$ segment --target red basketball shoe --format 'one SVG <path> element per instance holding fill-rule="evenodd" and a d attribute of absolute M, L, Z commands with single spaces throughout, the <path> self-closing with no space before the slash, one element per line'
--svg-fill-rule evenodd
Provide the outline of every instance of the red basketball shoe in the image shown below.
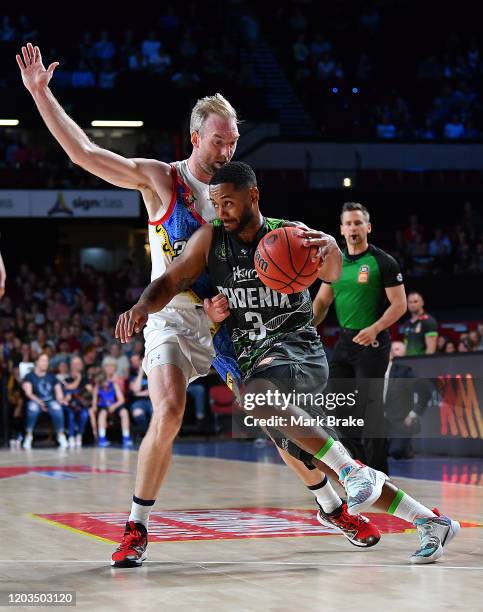
<path fill-rule="evenodd" d="M 325 513 L 317 502 L 319 509 L 317 515 L 317 519 L 320 524 L 326 527 L 334 527 L 340 531 L 353 545 L 360 547 L 370 547 L 375 545 L 379 542 L 381 535 L 376 526 L 367 518 L 359 514 L 352 516 L 348 514 L 346 501 L 341 506 L 330 514 Z"/>
<path fill-rule="evenodd" d="M 147 558 L 146 549 L 148 541 L 146 527 L 141 523 L 132 521 L 128 521 L 126 524 L 124 535 L 120 544 L 116 550 L 112 555 L 111 560 L 111 566 L 122 568 L 134 567 L 138 567 L 142 565 L 143 561 Z"/>

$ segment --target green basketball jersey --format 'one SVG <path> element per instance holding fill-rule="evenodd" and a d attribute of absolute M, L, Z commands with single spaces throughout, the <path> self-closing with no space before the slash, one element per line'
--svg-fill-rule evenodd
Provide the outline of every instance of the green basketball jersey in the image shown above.
<path fill-rule="evenodd" d="M 257 367 L 267 365 L 278 365 L 295 359 L 300 360 L 322 353 L 320 340 L 312 323 L 313 315 L 311 298 L 308 290 L 289 295 L 283 294 L 266 287 L 258 278 L 254 264 L 254 254 L 260 240 L 268 231 L 284 226 L 284 221 L 266 217 L 253 243 L 248 244 L 240 241 L 236 235 L 228 233 L 218 219 L 213 222 L 213 236 L 208 261 L 209 275 L 215 291 L 222 293 L 227 297 L 231 315 L 225 320 L 230 332 L 240 369 L 243 375 L 247 376 Z"/>

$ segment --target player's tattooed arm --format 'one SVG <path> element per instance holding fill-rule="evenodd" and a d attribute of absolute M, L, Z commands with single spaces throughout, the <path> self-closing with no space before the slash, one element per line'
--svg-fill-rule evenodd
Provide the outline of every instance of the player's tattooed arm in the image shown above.
<path fill-rule="evenodd" d="M 212 224 L 206 224 L 194 233 L 188 241 L 183 253 L 170 264 L 164 274 L 150 283 L 143 292 L 138 302 L 128 311 L 119 316 L 114 335 L 123 342 L 129 341 L 133 334 L 140 332 L 146 323 L 149 314 L 162 310 L 177 294 L 186 290 L 192 285 L 204 270 L 206 266 L 212 238 Z"/>

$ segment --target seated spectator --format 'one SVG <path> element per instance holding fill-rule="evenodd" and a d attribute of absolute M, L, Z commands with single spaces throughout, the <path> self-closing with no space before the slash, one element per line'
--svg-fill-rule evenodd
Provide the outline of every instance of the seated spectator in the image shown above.
<path fill-rule="evenodd" d="M 206 390 L 203 384 L 197 382 L 193 382 L 188 385 L 187 390 L 187 394 L 192 400 L 194 404 L 195 412 L 195 416 L 199 424 L 203 420 L 205 416 L 206 402 Z"/>
<path fill-rule="evenodd" d="M 135 71 L 139 71 L 147 68 L 148 64 L 148 60 L 146 56 L 139 50 L 135 50 L 129 55 L 128 62 L 128 69 Z"/>
<path fill-rule="evenodd" d="M 114 71 L 112 64 L 107 60 L 103 65 L 103 66 L 99 74 L 98 83 L 99 87 L 103 89 L 113 89 L 115 85 L 118 73 L 115 69 Z"/>
<path fill-rule="evenodd" d="M 314 59 L 319 59 L 325 53 L 331 54 L 333 49 L 332 44 L 324 38 L 324 37 L 321 33 L 317 33 L 315 37 L 310 44 L 310 51 Z"/>
<path fill-rule="evenodd" d="M 134 354 L 130 357 L 131 367 L 131 374 L 129 380 L 129 386 L 132 402 L 130 408 L 131 415 L 133 420 L 143 435 L 146 434 L 152 414 L 152 405 L 149 398 L 147 377 L 142 367 L 142 361 L 140 355 Z"/>
<path fill-rule="evenodd" d="M 309 54 L 309 49 L 306 43 L 306 37 L 305 33 L 300 33 L 298 37 L 296 42 L 292 46 L 293 54 L 294 58 L 297 63 L 304 63 L 307 61 Z"/>
<path fill-rule="evenodd" d="M 116 368 L 115 375 L 120 386 L 124 384 L 124 381 L 128 378 L 129 374 L 130 366 L 129 361 L 126 355 L 122 353 L 121 349 L 121 345 L 117 342 L 112 342 L 109 347 L 109 356 L 114 360 L 116 364 Z"/>
<path fill-rule="evenodd" d="M 99 39 L 94 45 L 94 54 L 95 58 L 103 62 L 111 60 L 115 57 L 116 49 L 114 43 L 109 39 L 109 35 L 107 31 L 102 31 Z"/>
<path fill-rule="evenodd" d="M 73 71 L 72 76 L 72 86 L 75 87 L 84 88 L 95 87 L 96 83 L 95 77 L 93 71 L 89 69 L 89 68 L 84 60 L 81 60 L 78 65 L 77 69 Z"/>
<path fill-rule="evenodd" d="M 394 139 L 396 136 L 396 127 L 388 115 L 383 115 L 381 121 L 377 124 L 376 129 L 376 133 L 378 138 L 385 139 Z"/>
<path fill-rule="evenodd" d="M 444 348 L 444 353 L 453 353 L 457 352 L 457 348 L 455 342 L 451 340 L 448 340 Z"/>
<path fill-rule="evenodd" d="M 23 389 L 27 398 L 26 413 L 26 435 L 23 444 L 24 449 L 31 449 L 32 445 L 34 428 L 41 411 L 48 412 L 57 433 L 57 438 L 60 448 L 66 448 L 68 446 L 64 431 L 64 418 L 62 409 L 62 405 L 64 400 L 61 384 L 57 379 L 53 373 L 49 372 L 49 357 L 45 354 L 41 354 L 36 360 L 34 370 L 28 373 L 23 380 Z"/>
<path fill-rule="evenodd" d="M 68 442 L 70 448 L 82 446 L 82 439 L 87 422 L 89 419 L 89 410 L 92 406 L 93 394 L 93 388 L 87 376 L 83 374 L 84 366 L 82 360 L 78 355 L 71 358 L 70 370 L 63 381 L 64 397 L 67 410 L 68 428 Z"/>
<path fill-rule="evenodd" d="M 148 65 L 151 57 L 160 50 L 161 44 L 160 40 L 158 39 L 154 30 L 151 30 L 148 35 L 148 36 L 143 42 L 141 46 L 141 51 L 146 60 Z"/>
<path fill-rule="evenodd" d="M 464 125 L 458 115 L 453 114 L 450 120 L 445 124 L 444 129 L 444 137 L 448 139 L 459 139 L 463 137 L 464 131 Z"/>
<path fill-rule="evenodd" d="M 164 74 L 170 67 L 172 62 L 171 57 L 165 50 L 161 48 L 153 53 L 150 57 L 148 61 L 148 67 L 154 72 L 158 74 Z"/>
<path fill-rule="evenodd" d="M 317 61 L 316 69 L 318 77 L 322 80 L 327 80 L 332 77 L 336 67 L 335 61 L 332 59 L 328 53 L 324 53 L 318 62 Z"/>
<path fill-rule="evenodd" d="M 483 350 L 483 339 L 480 335 L 478 331 L 479 330 L 470 330 L 468 334 L 468 337 L 471 343 L 471 350 Z"/>
<path fill-rule="evenodd" d="M 475 127 L 473 122 L 468 120 L 465 124 L 463 133 L 462 138 L 465 139 L 471 140 L 475 140 L 480 138 L 480 134 L 479 130 Z"/>
<path fill-rule="evenodd" d="M 24 400 L 22 390 L 22 383 L 18 365 L 12 369 L 8 376 L 7 383 L 7 399 L 9 408 L 10 426 L 10 447 L 19 451 L 24 432 Z"/>
<path fill-rule="evenodd" d="M 194 38 L 191 30 L 187 29 L 185 32 L 179 45 L 179 51 L 181 56 L 186 59 L 191 60 L 195 58 L 198 53 L 199 49 L 198 43 Z"/>
<path fill-rule="evenodd" d="M 111 357 L 107 357 L 103 360 L 102 371 L 96 378 L 93 395 L 93 412 L 98 414 L 97 433 L 98 431 L 98 445 L 101 447 L 109 446 L 110 442 L 107 441 L 106 432 L 108 425 L 108 416 L 112 414 L 120 416 L 122 431 L 122 442 L 123 448 L 128 448 L 132 446 L 132 441 L 130 435 L 130 431 L 129 414 L 125 405 L 125 400 L 124 395 L 121 390 L 115 379 L 117 364 L 116 360 Z"/>
<path fill-rule="evenodd" d="M 2 25 L 0 28 L 0 41 L 7 42 L 11 42 L 15 41 L 17 37 L 17 33 L 16 29 L 12 25 L 10 16 L 4 16 L 2 19 Z"/>
<path fill-rule="evenodd" d="M 440 228 L 436 228 L 433 240 L 430 241 L 429 246 L 429 254 L 435 256 L 440 257 L 449 256 L 452 252 L 452 245 L 450 240 L 446 234 L 445 236 Z"/>

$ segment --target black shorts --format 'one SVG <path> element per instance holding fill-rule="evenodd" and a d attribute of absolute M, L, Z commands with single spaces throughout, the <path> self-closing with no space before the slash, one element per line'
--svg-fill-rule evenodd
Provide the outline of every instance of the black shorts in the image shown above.
<path fill-rule="evenodd" d="M 274 387 L 283 393 L 308 394 L 316 396 L 323 393 L 327 385 L 328 373 L 327 361 L 325 355 L 315 363 L 309 363 L 297 361 L 289 361 L 283 364 L 256 370 L 245 380 L 245 389 L 250 390 L 250 381 L 267 381 L 267 386 Z M 277 446 L 305 464 L 310 469 L 315 469 L 312 463 L 312 455 L 287 438 L 277 429 L 266 427 L 264 432 Z M 312 416 L 326 416 L 326 412 L 323 406 L 304 403 L 304 405 L 294 402 L 297 407 L 302 409 Z M 335 439 L 339 438 L 336 428 L 324 426 L 324 430 Z"/>

